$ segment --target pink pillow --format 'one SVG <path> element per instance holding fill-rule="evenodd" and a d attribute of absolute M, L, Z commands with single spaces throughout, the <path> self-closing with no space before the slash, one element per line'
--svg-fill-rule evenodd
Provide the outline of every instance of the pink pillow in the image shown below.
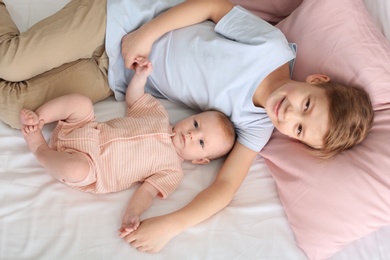
<path fill-rule="evenodd" d="M 327 73 L 332 79 L 345 84 L 351 84 L 363 87 L 370 93 L 375 111 L 374 125 L 367 139 L 361 144 L 330 160 L 321 160 L 310 155 L 307 147 L 300 143 L 291 140 L 275 131 L 269 143 L 261 152 L 276 182 L 281 200 L 298 244 L 310 259 L 327 259 L 349 243 L 382 227 L 390 224 L 390 144 L 390 44 L 375 25 L 361 0 L 322 0 L 304 0 L 302 4 L 287 18 L 277 25 L 286 35 L 289 41 L 298 43 L 298 51 L 293 78 L 303 80 L 311 73 Z"/>
<path fill-rule="evenodd" d="M 301 4 L 303 0 L 230 0 L 230 2 L 236 5 L 239 5 L 249 10 L 263 19 L 269 22 L 274 23 L 279 22 L 286 17 L 295 9 Z"/>

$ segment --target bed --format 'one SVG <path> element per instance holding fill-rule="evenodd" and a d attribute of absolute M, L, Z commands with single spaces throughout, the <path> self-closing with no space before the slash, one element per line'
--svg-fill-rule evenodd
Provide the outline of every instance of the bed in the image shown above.
<path fill-rule="evenodd" d="M 292 163 L 284 157 L 282 161 L 273 158 L 272 147 L 277 147 L 280 139 L 276 132 L 271 141 L 271 149 L 256 157 L 248 175 L 231 203 L 224 209 L 209 219 L 185 231 L 171 240 L 169 244 L 160 252 L 155 254 L 142 253 L 132 248 L 118 237 L 117 231 L 121 222 L 121 218 L 131 194 L 135 191 L 136 187 L 121 192 L 104 195 L 96 195 L 81 192 L 63 185 L 50 176 L 39 164 L 35 158 L 29 151 L 20 131 L 12 128 L 0 121 L 0 260 L 31 259 L 174 259 L 267 259 L 290 260 L 319 259 L 344 260 L 382 260 L 390 258 L 390 220 L 382 218 L 380 223 L 367 221 L 361 224 L 369 227 L 343 240 L 337 241 L 337 246 L 327 253 L 317 254 L 310 252 L 311 248 L 303 246 L 297 226 L 306 224 L 306 218 L 296 220 L 278 173 L 277 163 L 286 164 Z M 199 192 L 208 186 L 212 181 L 223 161 L 219 159 L 207 165 L 195 165 L 184 163 L 185 176 L 178 190 L 165 200 L 156 199 L 151 207 L 141 218 L 146 218 L 170 212 L 180 208 L 186 204 Z M 69 0 L 5 0 L 8 9 L 21 31 L 64 6 Z M 390 39 L 390 5 L 384 0 L 365 0 L 367 9 L 374 18 L 375 28 Z M 118 102 L 111 97 L 94 105 L 98 120 L 104 120 L 123 115 L 125 107 L 123 102 Z M 161 100 L 168 111 L 173 123 L 195 112 L 186 108 L 178 106 L 166 100 Z M 304 7 L 299 6 L 301 1 L 291 1 L 299 4 L 290 8 L 279 9 L 279 15 L 268 16 L 269 20 L 275 23 L 291 14 L 297 16 L 300 8 L 308 8 L 306 3 L 313 0 L 303 0 Z M 236 1 L 259 15 L 253 1 L 237 1 Z M 46 125 L 43 131 L 45 138 L 49 139 L 55 125 Z M 382 164 L 385 160 L 389 161 L 390 154 L 384 154 L 374 164 Z M 376 104 L 382 104 L 381 111 L 388 109 L 387 100 L 379 100 Z M 388 214 L 390 206 L 386 201 L 381 211 Z M 281 29 L 286 31 L 286 22 L 282 20 Z M 355 3 L 362 0 L 347 0 Z"/>

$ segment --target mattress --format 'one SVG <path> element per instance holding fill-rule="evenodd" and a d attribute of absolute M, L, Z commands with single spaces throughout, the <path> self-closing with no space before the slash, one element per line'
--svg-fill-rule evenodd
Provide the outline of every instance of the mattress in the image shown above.
<path fill-rule="evenodd" d="M 228 206 L 207 220 L 186 230 L 172 239 L 160 252 L 154 254 L 138 252 L 117 235 L 127 203 L 137 186 L 121 192 L 102 195 L 98 195 L 81 192 L 64 185 L 52 177 L 38 162 L 28 148 L 20 131 L 11 128 L 0 121 L 0 260 L 29 259 L 154 259 L 259 259 L 302 260 L 307 259 L 302 250 L 297 246 L 282 205 L 279 199 L 275 183 L 261 156 L 256 157 L 246 178 L 234 198 Z M 223 161 L 219 159 L 207 165 L 194 165 L 184 162 L 184 177 L 178 189 L 166 200 L 156 199 L 149 210 L 142 215 L 142 219 L 171 212 L 184 206 L 198 193 L 211 183 Z M 352 243 L 331 258 L 333 260 L 356 260 L 360 259 L 381 260 L 390 259 L 390 226 L 382 229 Z M 5 0 L 9 11 L 22 32 L 36 22 L 53 13 L 67 3 L 67 0 Z M 123 115 L 125 111 L 125 104 L 111 97 L 93 105 L 98 120 L 102 121 Z M 166 100 L 160 100 L 168 110 L 173 123 L 195 112 L 174 104 Z M 44 137 L 49 140 L 55 125 L 49 124 L 43 128 Z"/>

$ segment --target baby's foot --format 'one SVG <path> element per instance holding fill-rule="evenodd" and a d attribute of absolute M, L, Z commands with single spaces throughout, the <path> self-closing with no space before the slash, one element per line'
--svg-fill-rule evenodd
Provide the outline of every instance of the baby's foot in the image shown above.
<path fill-rule="evenodd" d="M 35 112 L 28 109 L 22 109 L 22 111 L 20 113 L 20 121 L 23 126 L 31 126 L 38 125 L 39 123 L 39 117 Z"/>
<path fill-rule="evenodd" d="M 38 127 L 36 124 L 37 130 L 29 132 L 26 132 L 24 128 L 22 132 L 27 144 L 28 144 L 30 151 L 34 154 L 36 154 L 36 152 L 41 145 L 47 145 L 47 144 L 42 134 L 42 133 Z"/>

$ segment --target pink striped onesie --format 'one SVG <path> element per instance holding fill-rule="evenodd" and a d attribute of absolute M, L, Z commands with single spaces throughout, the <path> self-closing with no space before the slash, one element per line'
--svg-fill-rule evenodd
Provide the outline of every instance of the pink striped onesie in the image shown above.
<path fill-rule="evenodd" d="M 158 196 L 165 198 L 171 194 L 178 186 L 182 178 L 182 159 L 178 156 L 171 140 L 173 133 L 166 110 L 155 98 L 148 94 L 144 94 L 132 107 L 127 109 L 126 117 L 113 119 L 106 122 L 96 122 L 93 112 L 86 118 L 76 123 L 70 123 L 63 121 L 59 121 L 53 133 L 51 144 L 52 149 L 73 153 L 78 152 L 86 154 L 89 159 L 91 169 L 87 179 L 79 183 L 64 182 L 68 185 L 83 191 L 97 193 L 105 193 L 121 191 L 130 187 L 136 183 L 146 181 L 153 185 L 159 192 Z"/>

